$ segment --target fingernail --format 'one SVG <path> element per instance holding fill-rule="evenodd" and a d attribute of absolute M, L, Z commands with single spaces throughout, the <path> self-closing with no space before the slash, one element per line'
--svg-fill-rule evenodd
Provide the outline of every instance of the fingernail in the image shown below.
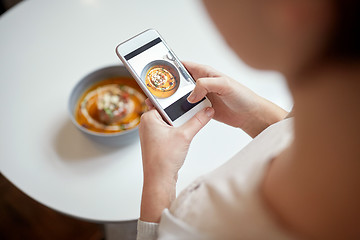
<path fill-rule="evenodd" d="M 205 111 L 205 112 L 208 117 L 212 117 L 214 114 L 214 109 L 210 107 L 208 107 Z"/>
<path fill-rule="evenodd" d="M 190 102 L 194 102 L 195 98 L 196 100 L 196 95 L 197 94 L 191 93 L 189 97 L 186 99 Z"/>

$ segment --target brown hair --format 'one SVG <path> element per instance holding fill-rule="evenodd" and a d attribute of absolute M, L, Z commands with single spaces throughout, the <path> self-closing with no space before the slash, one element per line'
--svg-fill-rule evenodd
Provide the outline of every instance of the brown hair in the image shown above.
<path fill-rule="evenodd" d="M 336 15 L 336 23 L 334 31 L 333 39 L 330 44 L 329 53 L 330 56 L 338 59 L 349 60 L 360 60 L 360 25 L 359 27 L 360 19 L 360 0 L 334 0 Z"/>

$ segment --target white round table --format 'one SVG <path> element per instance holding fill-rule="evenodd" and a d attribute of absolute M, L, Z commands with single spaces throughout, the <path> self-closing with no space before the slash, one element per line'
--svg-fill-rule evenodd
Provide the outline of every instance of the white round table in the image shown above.
<path fill-rule="evenodd" d="M 121 63 L 114 52 L 117 44 L 148 28 L 154 28 L 158 30 L 181 59 L 188 60 L 211 65 L 240 81 L 261 95 L 289 110 L 292 101 L 282 78 L 278 73 L 255 71 L 243 64 L 227 46 L 216 30 L 199 1 L 184 0 L 180 1 L 72 0 L 53 1 L 41 0 L 29 0 L 21 3 L 0 17 L 0 102 L 2 106 L 0 122 L 0 172 L 20 189 L 35 200 L 51 208 L 66 214 L 91 221 L 104 222 L 115 222 L 135 219 L 139 217 L 142 183 L 142 168 L 139 139 L 125 147 L 111 148 L 94 143 L 77 130 L 70 121 L 67 104 L 71 89 L 84 75 L 101 67 Z M 251 139 L 243 132 L 212 120 L 194 139 L 185 163 L 179 174 L 178 191 L 180 191 L 196 178 L 222 164 L 248 143 Z"/>

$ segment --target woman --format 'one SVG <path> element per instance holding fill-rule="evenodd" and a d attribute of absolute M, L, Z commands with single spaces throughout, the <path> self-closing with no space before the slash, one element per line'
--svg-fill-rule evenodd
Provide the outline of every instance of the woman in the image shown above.
<path fill-rule="evenodd" d="M 138 224 L 138 239 L 355 239 L 360 239 L 360 106 L 360 72 L 359 29 L 356 25 L 359 21 L 359 2 L 349 0 L 289 1 L 285 0 L 267 1 L 203 1 L 210 15 L 228 43 L 241 58 L 252 67 L 279 71 L 285 75 L 296 106 L 296 119 L 285 119 L 287 112 L 262 98 L 228 77 L 208 67 L 192 63 L 184 64 L 197 81 L 196 87 L 187 100 L 195 103 L 207 95 L 214 107 L 205 109 L 184 125 L 178 128 L 168 126 L 149 102 L 151 110 L 142 116 L 140 127 L 140 135 L 143 159 L 144 181 L 140 220 Z M 198 180 L 175 199 L 177 173 L 183 163 L 192 138 L 211 118 L 242 129 L 255 139 L 224 165 Z M 166 144 L 170 148 L 159 151 L 157 147 Z"/>

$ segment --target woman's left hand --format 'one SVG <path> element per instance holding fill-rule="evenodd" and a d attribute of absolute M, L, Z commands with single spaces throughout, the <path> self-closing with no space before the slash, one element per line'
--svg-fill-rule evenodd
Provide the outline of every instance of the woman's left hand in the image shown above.
<path fill-rule="evenodd" d="M 189 146 L 193 138 L 199 130 L 207 124 L 213 116 L 214 112 L 213 108 L 207 108 L 199 112 L 191 119 L 180 127 L 174 127 L 170 126 L 163 120 L 161 116 L 154 108 L 150 101 L 146 100 L 150 110 L 142 115 L 139 127 L 139 131 L 142 153 L 144 180 L 140 220 L 151 222 L 159 222 L 162 210 L 170 205 L 171 201 L 175 198 L 175 189 L 177 178 L 177 173 L 183 164 L 188 151 Z"/>

